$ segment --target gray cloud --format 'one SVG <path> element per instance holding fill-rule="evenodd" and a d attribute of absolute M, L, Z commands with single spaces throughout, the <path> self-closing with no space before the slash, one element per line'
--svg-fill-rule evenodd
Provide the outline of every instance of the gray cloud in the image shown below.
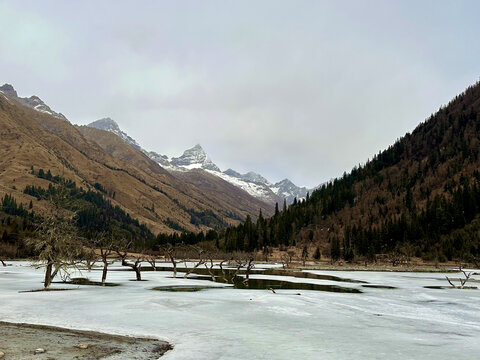
<path fill-rule="evenodd" d="M 5 1 L 0 4 L 0 64 L 5 82 L 13 83 L 21 95 L 37 94 L 55 109 L 66 114 L 72 122 L 83 124 L 108 115 L 147 149 L 175 156 L 199 141 L 222 169 L 232 167 L 239 171 L 255 170 L 274 181 L 288 176 L 296 183 L 312 186 L 339 175 L 390 144 L 467 86 L 478 79 L 480 47 L 477 37 L 480 31 L 476 17 L 480 9 L 479 4 L 469 1 L 451 3 L 432 1 L 417 2 L 363 1 L 324 2 L 320 1 L 247 1 L 119 2 Z"/>

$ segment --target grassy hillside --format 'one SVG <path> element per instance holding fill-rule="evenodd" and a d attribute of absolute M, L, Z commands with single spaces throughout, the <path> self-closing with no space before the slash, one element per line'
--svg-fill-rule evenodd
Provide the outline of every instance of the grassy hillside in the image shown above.
<path fill-rule="evenodd" d="M 52 205 L 48 198 L 37 198 L 23 191 L 28 186 L 45 189 L 50 186 L 59 187 L 45 178 L 37 176 L 39 169 L 72 182 L 86 191 L 94 190 L 97 183 L 103 190 L 102 195 L 113 207 L 117 207 L 154 233 L 170 233 L 181 230 L 194 231 L 207 231 L 213 228 L 217 229 L 237 223 L 246 216 L 258 213 L 258 203 L 253 202 L 242 208 L 235 207 L 235 201 L 224 194 L 217 197 L 171 175 L 137 150 L 119 143 L 115 147 L 115 152 L 103 148 L 90 136 L 85 135 L 67 121 L 44 114 L 21 105 L 13 99 L 1 96 L 0 102 L 0 196 L 11 195 L 20 203 L 25 205 L 33 201 L 36 214 L 46 214 L 52 210 Z M 110 139 L 113 145 L 119 139 Z"/>

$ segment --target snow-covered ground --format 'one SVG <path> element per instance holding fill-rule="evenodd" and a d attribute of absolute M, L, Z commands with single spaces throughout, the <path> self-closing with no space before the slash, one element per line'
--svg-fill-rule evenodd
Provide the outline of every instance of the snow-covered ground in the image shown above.
<path fill-rule="evenodd" d="M 53 286 L 79 288 L 73 291 L 43 292 L 18 292 L 41 288 L 42 270 L 36 270 L 23 262 L 14 262 L 12 267 L 0 267 L 0 320 L 42 324 L 119 334 L 157 337 L 171 342 L 175 347 L 164 359 L 419 359 L 477 359 L 480 353 L 480 290 L 428 289 L 423 287 L 447 285 L 443 274 L 413 273 L 314 271 L 314 273 L 365 281 L 370 284 L 393 286 L 397 289 L 364 288 L 362 283 L 349 283 L 310 279 L 292 279 L 296 281 L 354 287 L 364 292 L 356 294 L 298 290 L 279 290 L 274 294 L 266 290 L 239 290 L 204 281 L 179 278 L 173 279 L 170 272 L 143 272 L 142 277 L 149 281 L 135 282 L 133 272 L 110 270 L 107 281 L 121 283 L 118 287 L 79 286 L 59 284 Z M 220 287 L 196 292 L 179 292 L 151 291 L 153 287 L 167 285 L 208 285 Z M 82 274 L 93 280 L 100 280 L 100 270 Z M 475 283 L 479 277 L 475 275 L 471 285 L 480 285 Z M 285 280 L 289 277 L 275 277 Z"/>

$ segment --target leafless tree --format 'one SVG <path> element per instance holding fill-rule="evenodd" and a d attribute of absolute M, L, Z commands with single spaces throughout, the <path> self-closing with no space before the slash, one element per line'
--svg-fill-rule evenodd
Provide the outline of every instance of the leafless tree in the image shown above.
<path fill-rule="evenodd" d="M 205 263 L 205 267 L 209 273 L 213 282 L 215 282 L 218 280 L 217 279 L 213 270 L 215 265 L 214 264 L 213 257 L 214 259 L 213 253 L 209 252 L 206 256 L 206 258 L 209 260 Z M 220 270 L 221 269 L 222 270 L 222 274 L 225 275 L 225 273 L 223 267 L 223 263 L 226 261 L 224 260 L 219 263 Z"/>
<path fill-rule="evenodd" d="M 461 267 L 459 267 L 459 271 L 460 271 L 463 273 L 464 277 L 464 279 L 458 278 L 460 285 L 455 285 L 446 275 L 446 278 L 449 283 L 453 288 L 462 289 L 475 289 L 476 287 L 467 286 L 467 288 L 465 285 L 468 281 L 473 273 L 471 272 L 468 273 L 464 271 Z"/>
<path fill-rule="evenodd" d="M 91 272 L 92 267 L 100 260 L 100 258 L 97 254 L 96 255 L 95 248 L 92 243 L 90 243 L 87 250 L 85 251 L 84 256 L 84 261 L 88 272 Z"/>
<path fill-rule="evenodd" d="M 409 260 L 408 256 L 404 253 L 403 249 L 398 246 L 396 246 L 396 248 L 389 254 L 388 255 L 388 259 L 390 263 L 391 261 L 392 266 L 402 265 L 404 264 L 408 264 Z"/>
<path fill-rule="evenodd" d="M 254 258 L 252 257 L 250 258 L 249 258 L 246 266 L 245 275 L 245 280 L 243 282 L 248 285 L 250 272 L 253 267 L 254 269 L 254 262 L 253 264 Z"/>
<path fill-rule="evenodd" d="M 44 288 L 48 290 L 55 276 L 63 269 L 66 273 L 70 267 L 78 265 L 83 255 L 83 248 L 70 221 L 61 219 L 56 216 L 49 216 L 38 225 L 34 237 L 26 239 L 26 243 L 33 248 L 34 252 L 38 254 L 38 258 L 39 266 L 45 267 Z"/>
<path fill-rule="evenodd" d="M 289 258 L 288 264 L 289 262 L 289 264 L 293 261 L 293 257 L 295 256 L 295 251 L 291 250 L 290 250 L 286 252 L 288 253 L 287 254 Z"/>
<path fill-rule="evenodd" d="M 162 248 L 162 249 L 164 253 L 165 257 L 169 259 L 173 266 L 173 277 L 176 278 L 177 270 L 177 264 L 181 262 L 181 260 L 176 260 L 176 248 L 173 246 L 169 244 Z"/>
<path fill-rule="evenodd" d="M 187 269 L 185 273 L 184 278 L 186 278 L 196 269 L 200 266 L 204 264 L 205 264 L 205 257 L 204 259 L 205 252 L 204 250 L 198 247 L 194 246 L 192 246 L 192 248 L 196 253 L 195 265 L 190 269 L 187 268 L 187 259 L 184 259 L 185 265 Z"/>
<path fill-rule="evenodd" d="M 153 271 L 156 271 L 156 258 L 154 254 L 147 254 L 145 259 L 152 267 Z"/>
<path fill-rule="evenodd" d="M 250 273 L 251 269 L 254 268 L 254 259 L 251 255 L 245 259 L 237 259 L 237 268 L 232 279 L 233 283 L 238 274 L 241 269 L 245 268 L 245 277 L 243 281 L 242 281 L 244 285 L 248 286 Z"/>
<path fill-rule="evenodd" d="M 131 268 L 135 271 L 136 277 L 136 281 L 142 281 L 141 274 L 141 269 L 142 263 L 145 259 L 143 252 L 132 254 L 133 259 L 131 261 L 127 260 L 128 250 L 131 246 L 131 242 L 126 243 L 125 240 L 118 242 L 124 246 L 119 247 L 115 250 L 117 254 L 120 258 L 122 263 L 122 266 L 126 266 Z"/>
<path fill-rule="evenodd" d="M 222 273 L 223 277 L 223 281 L 227 283 L 229 283 L 229 279 L 228 278 L 227 273 L 224 268 L 223 265 L 223 264 L 228 261 L 226 260 L 222 260 L 218 265 Z"/>
<path fill-rule="evenodd" d="M 105 286 L 107 275 L 108 270 L 108 266 L 115 262 L 111 259 L 108 258 L 113 254 L 114 242 L 114 238 L 112 234 L 108 235 L 104 233 L 100 233 L 95 240 L 95 245 L 100 251 L 100 258 L 103 264 L 102 275 L 102 286 Z"/>
<path fill-rule="evenodd" d="M 280 261 L 281 259 L 283 269 L 284 269 L 290 265 L 290 260 L 291 262 L 290 258 L 291 259 L 289 255 L 285 253 L 286 254 L 282 254 L 281 258 Z"/>
<path fill-rule="evenodd" d="M 306 260 L 307 259 L 309 254 L 308 253 L 308 247 L 306 245 L 303 247 L 302 254 L 302 265 L 305 266 Z"/>

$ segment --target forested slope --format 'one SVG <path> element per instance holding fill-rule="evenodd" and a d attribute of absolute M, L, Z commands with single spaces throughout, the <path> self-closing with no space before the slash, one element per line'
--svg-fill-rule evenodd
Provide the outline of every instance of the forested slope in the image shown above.
<path fill-rule="evenodd" d="M 256 224 L 249 220 L 240 226 L 227 229 L 224 242 L 226 249 L 259 249 L 266 245 L 318 244 L 324 254 L 329 254 L 334 258 L 344 257 L 347 261 L 357 257 L 373 258 L 374 254 L 398 251 L 431 259 L 473 259 L 479 254 L 480 176 L 479 170 L 480 130 L 480 83 L 476 83 L 418 126 L 412 133 L 408 133 L 387 149 L 377 154 L 371 160 L 316 190 L 304 201 L 295 203 L 269 219 L 260 219 Z"/>

